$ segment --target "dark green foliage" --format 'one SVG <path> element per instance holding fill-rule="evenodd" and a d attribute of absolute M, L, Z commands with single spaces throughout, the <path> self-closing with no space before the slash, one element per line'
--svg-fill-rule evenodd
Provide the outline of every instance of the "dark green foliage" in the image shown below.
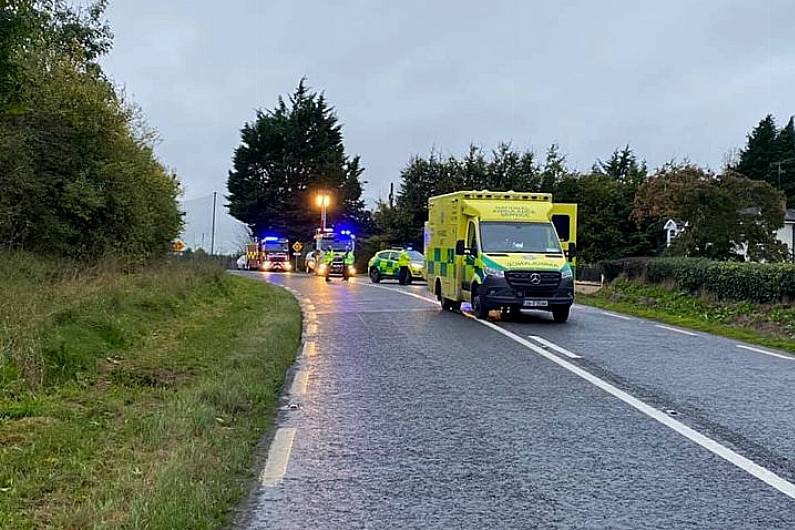
<path fill-rule="evenodd" d="M 400 245 L 412 245 L 421 249 L 424 222 L 427 218 L 428 199 L 433 196 L 468 189 L 499 191 L 541 191 L 544 179 L 551 186 L 568 172 L 556 146 L 551 147 L 544 168 L 539 166 L 532 151 L 518 151 L 509 144 L 501 143 L 487 156 L 481 147 L 471 145 L 463 159 L 452 156 L 446 158 L 433 150 L 427 158 L 417 156 L 412 158 L 401 173 L 401 184 L 396 203 L 393 207 L 385 203 L 379 203 L 373 215 L 373 222 L 378 232 L 382 234 L 387 243 Z"/>
<path fill-rule="evenodd" d="M 694 293 L 706 293 L 722 299 L 752 302 L 756 303 L 785 302 L 795 300 L 795 264 L 722 262 L 701 258 L 674 257 L 676 258 L 662 258 L 606 261 L 599 264 L 608 280 L 624 277 L 632 279 L 665 284 Z"/>
<path fill-rule="evenodd" d="M 0 61 L 8 65 L 0 82 L 0 213 L 0 247 L 25 249 L 44 253 L 94 259 L 108 254 L 137 260 L 165 253 L 182 225 L 176 203 L 179 187 L 175 177 L 156 160 L 152 148 L 153 132 L 142 128 L 139 112 L 122 101 L 95 61 L 111 47 L 110 33 L 103 19 L 104 0 L 83 9 L 73 9 L 60 0 L 20 1 L 7 4 L 0 12 Z"/>
<path fill-rule="evenodd" d="M 631 279 L 641 279 L 645 277 L 647 265 L 654 258 L 644 257 L 632 257 L 623 259 L 607 260 L 601 261 L 596 265 L 604 276 L 604 280 L 610 282 L 621 277 Z"/>
<path fill-rule="evenodd" d="M 554 144 L 547 149 L 543 165 L 538 165 L 533 151 L 518 151 L 503 142 L 486 158 L 481 147 L 471 146 L 464 158 L 447 157 L 432 151 L 428 158 L 413 157 L 401 173 L 401 186 L 396 204 L 392 207 L 385 203 L 379 203 L 373 216 L 374 224 L 389 243 L 421 245 L 424 222 L 427 217 L 427 203 L 430 196 L 468 189 L 509 190 L 553 193 L 555 202 L 576 202 L 579 206 L 578 246 L 581 259 L 592 264 L 600 260 L 653 253 L 662 232 L 661 225 L 649 220 L 635 221 L 631 216 L 635 191 L 646 176 L 646 163 L 639 163 L 629 146 L 614 152 L 606 163 L 598 162 L 590 174 L 578 174 L 569 169 L 559 147 Z"/>
<path fill-rule="evenodd" d="M 363 182 L 359 179 L 363 171 L 358 156 L 350 158 L 345 154 L 341 126 L 332 108 L 327 103 L 324 95 L 312 92 L 302 79 L 287 103 L 281 97 L 273 110 L 258 111 L 254 122 L 245 124 L 241 132 L 242 143 L 234 152 L 234 168 L 229 172 L 228 183 L 230 213 L 251 228 L 260 237 L 270 233 L 278 233 L 292 240 L 305 240 L 312 235 L 319 224 L 314 198 L 319 191 L 331 193 L 332 204 L 329 210 L 329 224 L 352 224 L 360 230 L 368 221 L 361 195 Z"/>
<path fill-rule="evenodd" d="M 633 216 L 640 221 L 658 221 L 671 218 L 687 225 L 686 231 L 677 237 L 669 250 L 671 254 L 722 260 L 741 259 L 740 246 L 747 245 L 747 256 L 752 260 L 780 261 L 786 256 L 786 249 L 775 237 L 776 230 L 784 223 L 784 197 L 767 183 L 748 179 L 733 172 L 717 175 L 692 164 L 671 164 L 664 166 L 637 188 Z"/>
<path fill-rule="evenodd" d="M 746 147 L 740 152 L 739 161 L 733 169 L 747 177 L 756 180 L 762 180 L 779 190 L 783 191 L 787 198 L 788 204 L 795 204 L 795 124 L 792 117 L 784 128 L 779 130 L 772 115 L 767 115 L 748 135 Z"/>

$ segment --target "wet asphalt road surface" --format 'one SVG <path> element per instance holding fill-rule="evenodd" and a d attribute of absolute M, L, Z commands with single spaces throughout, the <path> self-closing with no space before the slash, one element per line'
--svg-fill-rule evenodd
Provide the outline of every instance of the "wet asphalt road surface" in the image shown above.
<path fill-rule="evenodd" d="M 249 275 L 294 289 L 308 315 L 305 354 L 298 360 L 294 381 L 288 381 L 277 428 L 291 435 L 279 480 L 262 482 L 253 497 L 243 526 L 254 529 L 381 528 L 733 528 L 795 529 L 795 500 L 775 488 L 524 345 L 459 313 L 443 312 L 429 300 L 424 286 L 370 285 L 362 277 L 349 284 L 301 275 L 253 274 Z M 556 325 L 545 313 L 527 313 L 516 321 L 495 323 L 523 338 L 535 335 L 581 358 L 570 358 L 554 349 L 544 349 L 648 404 L 789 482 L 795 482 L 795 361 L 737 347 L 738 342 L 701 333 L 685 334 L 645 320 L 607 314 L 597 309 L 575 306 L 568 324 Z"/>

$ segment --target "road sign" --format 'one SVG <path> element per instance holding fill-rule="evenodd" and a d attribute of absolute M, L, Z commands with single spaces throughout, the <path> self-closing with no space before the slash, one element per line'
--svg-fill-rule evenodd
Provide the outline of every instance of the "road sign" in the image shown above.
<path fill-rule="evenodd" d="M 292 247 L 295 252 L 302 252 L 300 251 L 304 248 L 303 247 L 302 243 L 298 242 L 295 242 Z"/>
<path fill-rule="evenodd" d="M 172 247 L 173 251 L 179 253 L 183 252 L 186 248 L 186 247 L 185 243 L 181 240 L 177 239 L 179 240 L 175 240 L 172 244 Z"/>

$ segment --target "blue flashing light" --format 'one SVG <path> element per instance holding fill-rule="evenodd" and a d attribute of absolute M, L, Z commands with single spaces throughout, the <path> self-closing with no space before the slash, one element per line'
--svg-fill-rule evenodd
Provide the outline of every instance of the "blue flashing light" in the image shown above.
<path fill-rule="evenodd" d="M 274 236 L 268 236 L 264 238 L 263 237 L 263 241 L 269 242 L 278 241 L 279 238 Z"/>
<path fill-rule="evenodd" d="M 413 251 L 413 248 L 411 247 L 407 247 L 406 250 L 409 251 Z"/>

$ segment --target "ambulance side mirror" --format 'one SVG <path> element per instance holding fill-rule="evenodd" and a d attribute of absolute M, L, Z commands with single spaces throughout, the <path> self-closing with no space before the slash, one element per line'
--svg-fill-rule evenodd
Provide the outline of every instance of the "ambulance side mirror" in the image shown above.
<path fill-rule="evenodd" d="M 465 244 L 464 240 L 459 240 L 456 242 L 455 253 L 457 256 L 461 256 L 465 255 Z"/>
<path fill-rule="evenodd" d="M 571 242 L 569 245 L 567 255 L 568 260 L 571 261 L 577 256 L 577 248 L 575 243 Z"/>

